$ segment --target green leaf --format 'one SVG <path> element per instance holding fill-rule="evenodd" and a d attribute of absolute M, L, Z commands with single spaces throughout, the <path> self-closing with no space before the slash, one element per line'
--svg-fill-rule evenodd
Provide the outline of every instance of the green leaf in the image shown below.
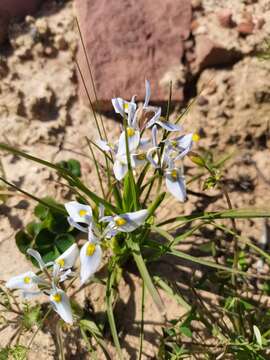
<path fill-rule="evenodd" d="M 54 241 L 55 235 L 47 229 L 42 229 L 37 236 L 36 239 L 35 243 L 36 243 L 37 250 L 44 254 L 45 252 L 50 251 L 51 251 L 54 245 Z"/>
<path fill-rule="evenodd" d="M 27 249 L 30 247 L 31 247 L 32 239 L 27 233 L 22 230 L 18 232 L 17 232 L 15 237 L 16 243 L 17 246 L 20 251 L 24 254 L 26 254 Z"/>
<path fill-rule="evenodd" d="M 189 327 L 184 326 L 180 326 L 179 331 L 180 329 L 180 332 L 184 334 L 186 336 L 190 338 L 192 338 L 192 333 Z"/>
<path fill-rule="evenodd" d="M 102 335 L 101 331 L 100 330 L 94 321 L 83 319 L 80 322 L 80 326 L 87 330 L 91 333 L 93 333 L 101 337 Z"/>
<path fill-rule="evenodd" d="M 60 253 L 56 247 L 52 247 L 54 248 L 52 250 L 48 252 L 42 257 L 44 262 L 46 263 L 48 262 L 55 261 L 57 257 L 59 257 L 61 254 Z"/>
<path fill-rule="evenodd" d="M 255 325 L 253 325 L 253 329 L 255 337 L 257 342 L 260 347 L 262 346 L 262 338 L 259 328 Z"/>
<path fill-rule="evenodd" d="M 46 227 L 52 232 L 56 234 L 66 233 L 69 230 L 70 226 L 68 222 L 66 217 L 59 214 L 55 214 L 49 213 L 45 220 L 44 221 L 44 226 Z"/>
<path fill-rule="evenodd" d="M 75 243 L 75 238 L 70 234 L 66 233 L 60 235 L 55 238 L 55 245 L 60 252 L 61 253 L 62 253 L 68 249 L 71 246 Z"/>
<path fill-rule="evenodd" d="M 49 213 L 49 208 L 43 205 L 44 204 L 39 204 L 35 207 L 34 212 L 35 216 L 39 218 L 41 220 L 45 220 Z"/>
<path fill-rule="evenodd" d="M 65 160 L 61 161 L 56 164 L 57 165 L 63 169 L 68 170 L 73 176 L 77 177 L 81 177 L 81 166 L 79 161 L 74 159 L 70 159 L 66 161 Z"/>
<path fill-rule="evenodd" d="M 38 223 L 38 222 L 33 221 L 29 223 L 26 226 L 26 230 L 29 235 L 34 238 L 36 237 L 43 227 L 43 225 L 42 223 Z"/>

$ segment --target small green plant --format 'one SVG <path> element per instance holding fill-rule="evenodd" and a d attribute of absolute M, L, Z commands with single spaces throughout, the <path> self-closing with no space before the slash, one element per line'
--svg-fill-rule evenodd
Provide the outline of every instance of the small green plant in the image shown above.
<path fill-rule="evenodd" d="M 29 223 L 24 230 L 20 230 L 16 235 L 16 243 L 19 250 L 24 254 L 26 254 L 28 248 L 32 248 L 38 251 L 42 256 L 45 262 L 53 261 L 58 257 L 72 245 L 75 243 L 75 238 L 78 233 L 76 229 L 71 228 L 65 216 L 60 214 L 53 209 L 53 205 L 55 207 L 61 208 L 61 204 L 57 203 L 54 199 L 47 197 L 41 200 L 47 203 L 45 204 L 50 204 L 50 208 L 41 203 L 35 207 L 34 212 L 36 219 Z M 33 258 L 33 263 L 38 266 L 37 262 Z"/>

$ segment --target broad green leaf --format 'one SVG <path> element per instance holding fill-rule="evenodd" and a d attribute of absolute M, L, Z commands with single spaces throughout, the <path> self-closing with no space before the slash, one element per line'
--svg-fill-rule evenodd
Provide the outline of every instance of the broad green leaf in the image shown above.
<path fill-rule="evenodd" d="M 57 248 L 55 247 L 53 247 L 51 251 L 45 253 L 43 257 L 42 257 L 44 262 L 46 263 L 51 261 L 55 261 L 57 257 L 59 257 L 61 255 Z"/>
<path fill-rule="evenodd" d="M 32 241 L 33 240 L 27 233 L 22 230 L 18 232 L 17 232 L 15 236 L 16 244 L 19 250 L 24 254 L 26 254 L 27 249 L 30 247 L 31 247 Z"/>
<path fill-rule="evenodd" d="M 190 338 L 192 338 L 192 333 L 190 329 L 191 328 L 189 328 L 185 326 L 180 326 L 179 328 L 180 332 L 184 334 L 186 336 Z"/>
<path fill-rule="evenodd" d="M 42 229 L 36 237 L 35 243 L 38 251 L 39 251 L 43 254 L 49 251 L 51 251 L 54 245 L 54 243 L 55 235 L 47 229 Z"/>
<path fill-rule="evenodd" d="M 59 251 L 61 253 L 62 253 L 68 249 L 68 248 L 74 244 L 75 240 L 75 239 L 71 234 L 65 233 L 67 234 L 62 234 L 56 237 L 55 240 L 55 245 Z"/>
<path fill-rule="evenodd" d="M 43 224 L 38 222 L 33 221 L 29 223 L 26 226 L 26 230 L 29 235 L 34 238 L 36 237 L 43 227 Z"/>

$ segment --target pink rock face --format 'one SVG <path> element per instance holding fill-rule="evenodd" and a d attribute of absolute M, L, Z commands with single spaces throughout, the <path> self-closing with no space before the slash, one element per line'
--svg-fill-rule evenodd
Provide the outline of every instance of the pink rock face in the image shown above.
<path fill-rule="evenodd" d="M 38 6 L 41 4 L 41 0 L 1 0 L 0 3 L 0 12 L 4 12 L 8 14 L 12 17 L 14 16 L 18 17 L 22 17 L 28 14 L 30 14 L 37 10 Z"/>
<path fill-rule="evenodd" d="M 138 100 L 144 100 L 144 82 L 145 78 L 149 79 L 152 85 L 152 93 L 151 100 L 156 102 L 168 100 L 169 74 L 180 65 L 183 52 L 183 40 L 189 36 L 191 19 L 191 7 L 190 0 L 136 0 L 119 0 L 115 1 L 101 0 L 97 1 L 89 0 L 75 0 L 76 8 L 86 47 L 91 63 L 98 95 L 103 104 L 109 103 L 112 97 L 119 96 L 129 98 L 136 93 Z M 91 86 L 84 57 L 80 48 L 78 59 L 90 91 Z M 173 91 L 173 100 L 182 100 L 183 96 L 181 87 Z"/>

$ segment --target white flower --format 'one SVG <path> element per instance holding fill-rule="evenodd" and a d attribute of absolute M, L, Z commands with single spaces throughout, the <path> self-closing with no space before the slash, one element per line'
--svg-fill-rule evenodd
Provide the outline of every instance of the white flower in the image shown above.
<path fill-rule="evenodd" d="M 75 201 L 72 201 L 65 204 L 66 211 L 67 211 L 69 215 L 67 219 L 71 226 L 72 226 L 83 232 L 88 232 L 88 229 L 78 224 L 81 223 L 89 225 L 92 221 L 92 210 L 90 206 L 89 205 L 81 204 Z"/>
<path fill-rule="evenodd" d="M 127 154 L 117 153 L 113 167 L 114 174 L 117 180 L 120 181 L 123 179 L 128 171 L 128 163 Z M 147 160 L 147 158 L 146 153 L 142 150 L 140 145 L 139 145 L 136 150 L 131 153 L 130 154 L 130 158 L 131 166 L 132 168 L 136 168 L 137 166 L 141 166 L 145 164 Z M 142 142 L 142 147 L 146 146 L 145 139 L 143 143 Z M 147 142 L 148 144 L 148 139 Z"/>
<path fill-rule="evenodd" d="M 121 98 L 113 98 L 112 100 L 112 104 L 114 108 L 115 112 L 121 114 L 122 117 L 125 117 L 125 113 L 129 114 L 128 113 L 130 109 L 131 108 L 132 108 L 132 112 L 135 112 L 137 107 L 135 102 L 133 101 L 129 102 Z"/>
<path fill-rule="evenodd" d="M 98 240 L 91 227 L 89 229 L 88 240 L 83 246 L 80 251 L 80 256 L 81 268 L 80 272 L 81 284 L 84 284 L 97 270 L 101 262 L 102 258 L 102 251 L 101 247 L 98 242 Z"/>
<path fill-rule="evenodd" d="M 7 281 L 6 286 L 7 288 L 12 289 L 19 289 L 29 291 L 36 289 L 38 284 L 44 284 L 44 281 L 33 272 L 29 271 L 13 277 Z"/>
<path fill-rule="evenodd" d="M 74 244 L 71 246 L 62 254 L 55 260 L 55 263 L 58 264 L 61 269 L 65 270 L 73 267 L 79 255 L 79 250 L 77 244 Z"/>
<path fill-rule="evenodd" d="M 38 251 L 37 251 L 33 249 L 29 248 L 28 250 L 27 248 L 27 254 L 33 257 L 37 262 L 41 270 L 42 270 L 47 267 L 53 264 L 53 262 L 50 262 L 45 264 L 45 263 L 42 258 Z"/>
<path fill-rule="evenodd" d="M 152 110 L 154 112 L 154 116 L 150 119 L 146 126 L 146 128 L 148 128 L 156 124 L 157 124 L 166 130 L 172 132 L 181 130 L 181 126 L 176 124 L 173 124 L 167 121 L 166 120 L 164 117 L 161 117 L 161 109 L 160 107 L 154 108 L 156 107 L 148 107 L 148 110 Z"/>
<path fill-rule="evenodd" d="M 146 210 L 141 210 L 134 212 L 129 212 L 124 214 L 113 216 L 107 216 L 101 219 L 101 221 L 108 222 L 110 222 L 109 223 L 104 232 L 106 237 L 111 237 L 116 235 L 117 233 L 122 232 L 131 232 L 135 230 L 142 225 L 145 221 L 148 215 L 148 211 L 145 209 Z"/>
<path fill-rule="evenodd" d="M 173 169 L 167 169 L 165 172 L 165 180 L 168 191 L 178 200 L 182 202 L 184 202 L 186 198 L 186 192 L 185 179 L 183 175 L 180 170 L 176 168 L 171 168 Z"/>
<path fill-rule="evenodd" d="M 198 136 L 197 134 L 189 133 L 189 134 L 178 137 L 174 139 L 167 139 L 165 142 L 166 147 L 171 151 L 176 152 L 176 155 L 175 160 L 177 160 L 181 159 L 188 154 L 188 153 L 191 149 L 194 141 L 198 141 Z"/>
<path fill-rule="evenodd" d="M 118 153 L 121 154 L 125 154 L 126 152 L 126 134 L 127 136 L 129 153 L 135 150 L 138 146 L 140 142 L 140 132 L 137 124 L 136 115 L 135 110 L 136 112 L 136 105 L 134 101 L 134 96 L 128 106 L 128 113 L 127 126 L 126 131 L 124 130 L 121 134 L 119 138 L 118 149 Z"/>
<path fill-rule="evenodd" d="M 111 152 L 116 153 L 118 149 L 117 145 L 101 139 L 100 139 L 96 141 L 96 145 L 102 150 L 105 152 Z"/>
<path fill-rule="evenodd" d="M 65 322 L 71 324 L 73 323 L 72 312 L 70 302 L 68 297 L 63 290 L 60 289 L 56 287 L 54 287 L 52 291 L 51 289 L 50 296 L 50 300 L 52 304 L 54 309 Z"/>

